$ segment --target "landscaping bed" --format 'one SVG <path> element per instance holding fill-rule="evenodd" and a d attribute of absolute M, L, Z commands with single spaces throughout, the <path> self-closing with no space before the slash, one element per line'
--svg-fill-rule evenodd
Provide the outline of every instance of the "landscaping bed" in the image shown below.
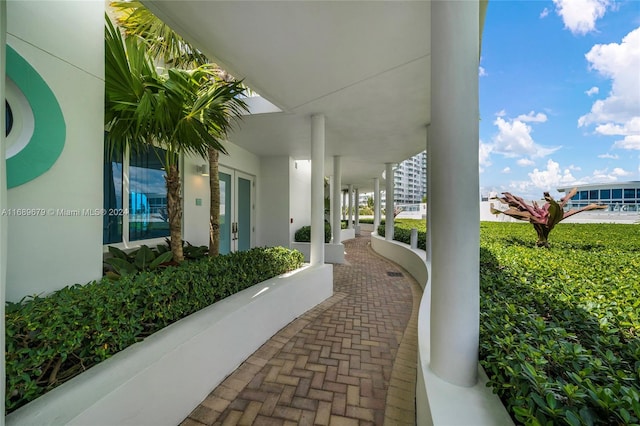
<path fill-rule="evenodd" d="M 302 264 L 302 254 L 283 248 L 261 248 L 186 263 L 157 272 L 148 272 L 125 276 L 117 281 L 105 279 L 82 286 L 78 285 L 62 289 L 44 298 L 37 297 L 18 304 L 8 304 L 6 312 L 6 410 L 10 412 L 43 394 L 109 357 L 155 332 L 238 291 L 286 272 L 299 268 Z"/>
<path fill-rule="evenodd" d="M 426 250 L 426 221 L 418 219 L 396 219 L 394 222 L 394 240 L 410 245 L 411 233 L 411 229 L 415 228 L 418 232 L 418 239 L 417 246 L 419 249 Z M 383 224 L 378 227 L 378 236 L 385 237 L 385 226 Z"/>
<path fill-rule="evenodd" d="M 535 247 L 536 234 L 528 223 L 488 223 L 481 224 L 481 276 L 480 359 L 492 385 L 516 421 L 525 424 L 550 424 L 589 425 L 638 424 L 640 419 L 640 226 L 613 224 L 559 224 L 550 235 L 551 249 Z"/>

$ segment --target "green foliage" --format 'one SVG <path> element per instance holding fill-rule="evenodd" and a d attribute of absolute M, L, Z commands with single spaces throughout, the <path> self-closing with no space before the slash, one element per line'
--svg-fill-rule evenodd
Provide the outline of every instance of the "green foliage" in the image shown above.
<path fill-rule="evenodd" d="M 368 206 L 364 206 L 366 207 L 360 207 L 359 210 L 359 215 L 373 216 L 374 213 L 372 208 Z"/>
<path fill-rule="evenodd" d="M 394 240 L 410 245 L 411 241 L 411 229 L 416 228 L 418 231 L 418 241 L 417 245 L 419 249 L 426 250 L 426 221 L 419 219 L 396 219 L 394 222 Z M 381 224 L 378 228 L 378 233 L 381 237 L 385 237 L 385 226 Z"/>
<path fill-rule="evenodd" d="M 547 250 L 536 250 L 530 226 L 514 223 L 481 223 L 481 277 L 480 360 L 489 377 L 489 383 L 499 395 L 516 421 L 525 424 L 611 425 L 640 423 L 640 228 L 636 225 L 593 224 L 560 224 L 555 227 L 554 246 Z"/>
<path fill-rule="evenodd" d="M 10 412 L 43 394 L 105 359 L 170 324 L 245 288 L 301 266 L 304 260 L 301 253 L 282 248 L 255 248 L 248 251 L 183 263 L 160 271 L 144 271 L 136 275 L 125 275 L 116 282 L 105 279 L 82 286 L 78 284 L 59 290 L 47 297 L 36 297 L 17 303 L 8 303 L 6 310 L 6 410 Z"/>
<path fill-rule="evenodd" d="M 360 218 L 359 220 L 360 224 L 372 224 L 374 223 L 374 219 L 372 218 Z M 381 222 L 379 223 L 383 224 L 385 223 L 385 219 L 383 218 L 381 218 Z"/>
<path fill-rule="evenodd" d="M 304 226 L 295 232 L 294 239 L 295 242 L 311 242 L 311 226 Z M 325 222 L 324 227 L 324 235 L 325 243 L 329 243 L 331 240 L 331 228 L 330 224 Z"/>
<path fill-rule="evenodd" d="M 113 246 L 108 247 L 110 253 L 112 257 L 105 259 L 104 262 L 111 267 L 114 271 L 108 271 L 106 275 L 112 279 L 116 279 L 122 276 L 137 273 L 143 271 L 148 271 L 158 269 L 156 268 L 167 266 L 173 258 L 173 253 L 169 251 L 166 246 L 160 246 L 154 250 L 143 244 L 139 249 L 127 253 Z"/>

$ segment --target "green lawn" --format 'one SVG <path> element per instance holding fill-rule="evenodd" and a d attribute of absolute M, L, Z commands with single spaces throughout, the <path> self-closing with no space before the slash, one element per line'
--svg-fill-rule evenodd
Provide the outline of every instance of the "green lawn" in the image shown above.
<path fill-rule="evenodd" d="M 544 249 L 535 247 L 536 235 L 531 225 L 524 223 L 488 223 L 481 223 L 481 312 L 480 325 L 481 339 L 480 358 L 494 388 L 517 421 L 527 424 L 638 424 L 640 415 L 640 226 L 607 224 L 559 224 L 550 235 L 551 249 Z"/>
<path fill-rule="evenodd" d="M 480 269 L 481 303 L 480 326 L 480 358 L 493 386 L 517 423 L 536 425 L 615 425 L 640 423 L 640 225 L 596 224 L 559 224 L 550 235 L 551 249 L 535 247 L 537 237 L 530 223 L 483 222 L 481 226 Z M 423 220 L 397 220 L 395 234 L 402 240 L 413 226 L 423 232 L 427 226 Z"/>

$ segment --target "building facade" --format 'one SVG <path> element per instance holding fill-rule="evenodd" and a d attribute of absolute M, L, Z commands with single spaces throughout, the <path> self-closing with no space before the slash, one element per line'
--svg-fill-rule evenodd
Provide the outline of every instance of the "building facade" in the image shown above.
<path fill-rule="evenodd" d="M 426 150 L 400 163 L 394 172 L 394 201 L 396 205 L 405 204 L 415 204 L 422 203 L 423 199 L 426 195 L 427 176 L 426 171 Z"/>
<path fill-rule="evenodd" d="M 608 206 L 607 212 L 636 212 L 640 211 L 640 181 L 630 181 L 628 182 L 617 182 L 602 184 L 593 184 L 558 188 L 558 192 L 568 192 L 575 187 L 578 191 L 566 205 L 566 209 L 581 208 L 593 203 L 598 204 L 604 204 Z"/>

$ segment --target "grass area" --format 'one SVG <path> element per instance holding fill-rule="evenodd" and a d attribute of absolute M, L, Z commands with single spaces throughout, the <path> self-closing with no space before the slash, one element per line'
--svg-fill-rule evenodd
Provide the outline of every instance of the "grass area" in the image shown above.
<path fill-rule="evenodd" d="M 481 310 L 480 327 L 481 337 L 480 358 L 492 385 L 516 420 L 525 424 L 555 424 L 584 425 L 638 424 L 640 417 L 640 226 L 608 224 L 559 224 L 550 235 L 551 249 L 543 249 L 535 247 L 536 235 L 531 226 L 524 223 L 488 223 L 481 224 Z"/>
<path fill-rule="evenodd" d="M 529 223 L 482 222 L 480 230 L 480 263 L 481 308 L 480 321 L 480 359 L 493 387 L 517 423 L 531 425 L 625 425 L 640 424 L 640 225 L 606 224 L 559 224 L 550 235 L 550 249 L 536 247 L 536 233 Z M 398 240 L 404 240 L 411 228 L 417 228 L 422 239 L 426 228 L 425 220 L 396 220 L 394 234 Z"/>

